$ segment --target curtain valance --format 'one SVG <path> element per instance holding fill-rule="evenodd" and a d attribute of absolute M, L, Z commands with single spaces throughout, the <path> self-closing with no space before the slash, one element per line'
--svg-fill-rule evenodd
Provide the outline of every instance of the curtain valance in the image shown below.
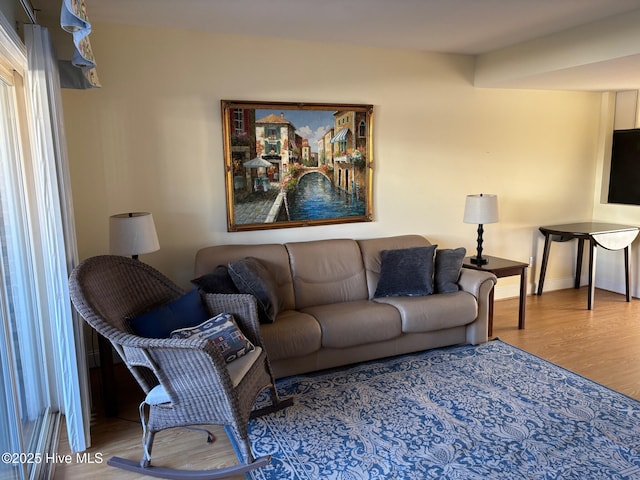
<path fill-rule="evenodd" d="M 89 87 L 100 87 L 96 69 L 96 65 L 89 38 L 91 31 L 91 24 L 87 16 L 85 0 L 63 0 L 61 10 L 61 27 L 66 31 L 72 34 L 75 47 L 74 53 L 71 63 L 76 67 L 80 68 L 87 82 Z"/>

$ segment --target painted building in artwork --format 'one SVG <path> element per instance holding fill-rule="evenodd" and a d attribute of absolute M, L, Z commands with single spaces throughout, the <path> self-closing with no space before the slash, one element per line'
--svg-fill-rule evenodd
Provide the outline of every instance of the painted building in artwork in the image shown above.
<path fill-rule="evenodd" d="M 334 133 L 330 141 L 332 150 L 333 174 L 334 186 L 363 198 L 366 178 L 366 150 L 368 131 L 366 112 L 339 111 L 334 114 Z"/>
<path fill-rule="evenodd" d="M 254 139 L 255 129 L 255 110 L 238 108 L 231 111 L 230 125 L 231 137 L 230 141 L 231 145 L 231 159 L 233 171 L 234 185 L 234 189 L 244 189 L 247 187 L 243 172 L 244 168 L 244 163 L 256 157 L 256 143 Z"/>
<path fill-rule="evenodd" d="M 255 121 L 255 134 L 256 150 L 257 156 L 272 163 L 276 169 L 278 178 L 285 171 L 290 163 L 299 162 L 302 143 L 302 138 L 295 133 L 296 128 L 291 122 L 284 117 L 284 112 L 279 115 L 270 114 Z"/>
<path fill-rule="evenodd" d="M 320 166 L 333 163 L 333 151 L 331 141 L 332 137 L 333 139 L 334 129 L 330 128 L 317 142 L 318 152 L 318 166 Z"/>
<path fill-rule="evenodd" d="M 304 138 L 302 140 L 301 154 L 301 158 L 302 162 L 305 166 L 315 166 L 313 163 L 312 154 L 311 149 L 309 145 L 308 139 Z"/>

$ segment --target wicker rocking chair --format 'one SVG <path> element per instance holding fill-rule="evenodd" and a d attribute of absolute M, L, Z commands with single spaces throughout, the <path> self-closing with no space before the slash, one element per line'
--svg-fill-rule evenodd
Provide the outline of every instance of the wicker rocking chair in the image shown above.
<path fill-rule="evenodd" d="M 248 437 L 248 425 L 250 417 L 274 411 L 291 404 L 290 399 L 281 401 L 278 397 L 270 365 L 261 340 L 255 299 L 249 295 L 207 295 L 207 303 L 213 314 L 225 312 L 232 314 L 244 334 L 256 347 L 255 351 L 227 364 L 219 351 L 210 341 L 201 338 L 173 339 L 144 338 L 133 334 L 126 320 L 180 298 L 185 292 L 157 270 L 142 262 L 125 257 L 106 255 L 87 259 L 75 268 L 70 277 L 70 291 L 73 304 L 82 317 L 99 333 L 110 341 L 146 394 L 141 407 L 144 453 L 140 462 L 114 456 L 108 461 L 109 465 L 152 476 L 174 479 L 216 479 L 241 474 L 269 463 L 270 457 L 253 458 Z M 181 470 L 152 466 L 150 455 L 155 434 L 163 429 L 210 424 L 225 425 L 241 464 L 213 470 Z M 270 389 L 273 403 L 261 411 L 252 411 L 258 394 Z"/>

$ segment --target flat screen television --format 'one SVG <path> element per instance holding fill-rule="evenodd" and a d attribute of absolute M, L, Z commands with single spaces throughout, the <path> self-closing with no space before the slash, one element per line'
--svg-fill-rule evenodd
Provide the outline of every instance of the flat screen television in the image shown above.
<path fill-rule="evenodd" d="M 608 203 L 623 204 L 640 205 L 640 128 L 636 129 L 614 130 L 613 135 L 609 187 L 608 196 Z"/>

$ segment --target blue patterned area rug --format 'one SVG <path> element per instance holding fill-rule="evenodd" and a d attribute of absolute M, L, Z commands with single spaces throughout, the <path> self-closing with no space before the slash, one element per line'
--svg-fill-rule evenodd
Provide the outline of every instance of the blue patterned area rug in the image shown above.
<path fill-rule="evenodd" d="M 459 346 L 362 364 L 338 371 L 286 378 L 277 383 L 282 396 L 294 396 L 294 406 L 250 422 L 250 436 L 256 456 L 273 455 L 270 465 L 249 474 L 253 480 L 338 479 L 342 480 L 397 479 L 417 480 L 432 479 L 640 479 L 640 402 L 618 393 L 500 341 L 496 340 L 480 346 Z"/>

